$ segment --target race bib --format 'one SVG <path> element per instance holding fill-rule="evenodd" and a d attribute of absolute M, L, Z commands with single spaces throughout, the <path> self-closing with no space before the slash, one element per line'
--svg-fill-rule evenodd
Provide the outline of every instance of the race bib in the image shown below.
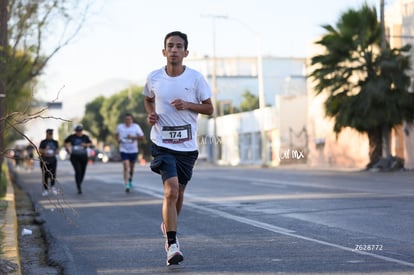
<path fill-rule="evenodd" d="M 188 125 L 180 126 L 164 126 L 162 129 L 162 139 L 163 143 L 182 143 L 184 142 L 192 139 L 191 125 L 189 123 Z"/>
<path fill-rule="evenodd" d="M 83 146 L 79 145 L 73 145 L 72 148 L 72 154 L 82 154 L 86 153 L 86 149 Z"/>
<path fill-rule="evenodd" d="M 123 143 L 133 143 L 133 140 L 128 138 L 122 138 L 121 141 Z"/>

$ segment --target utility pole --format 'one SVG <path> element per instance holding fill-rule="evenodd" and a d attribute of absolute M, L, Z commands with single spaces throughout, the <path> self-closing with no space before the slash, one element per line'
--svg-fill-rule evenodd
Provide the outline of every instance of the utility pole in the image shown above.
<path fill-rule="evenodd" d="M 384 4 L 384 0 L 380 0 L 380 19 L 381 37 L 381 51 L 385 51 L 386 47 L 385 30 L 385 17 Z"/>
<path fill-rule="evenodd" d="M 390 160 L 391 156 L 390 143 L 390 128 L 387 124 L 383 124 L 382 129 L 382 157 L 386 159 L 387 161 Z M 384 0 L 380 0 L 380 16 L 381 38 L 381 54 L 383 57 L 386 51 L 386 43 L 385 22 L 385 15 Z"/>
<path fill-rule="evenodd" d="M 213 91 L 212 101 L 214 109 L 213 114 L 213 136 L 211 140 L 212 149 L 212 155 L 213 153 L 212 160 L 213 164 L 216 164 L 218 159 L 218 152 L 217 148 L 218 146 L 217 142 L 219 139 L 217 136 L 217 95 L 218 91 L 217 86 L 217 66 L 216 61 L 217 63 L 216 52 L 216 19 L 226 19 L 229 17 L 222 15 L 202 15 L 202 17 L 211 18 L 212 20 L 212 40 L 213 44 L 212 61 L 212 76 L 211 74 L 212 82 L 212 93 Z"/>
<path fill-rule="evenodd" d="M 264 115 L 264 109 L 266 106 L 264 88 L 263 62 L 262 51 L 262 41 L 261 34 L 252 28 L 244 22 L 238 19 L 231 17 L 229 19 L 237 22 L 243 26 L 252 33 L 256 36 L 257 42 L 257 70 L 258 92 L 259 102 L 260 118 L 261 122 L 260 125 L 261 141 L 262 139 L 261 146 L 261 155 L 262 165 L 266 165 L 268 160 L 267 155 L 267 147 L 268 145 L 267 138 L 264 127 L 265 116 Z"/>
<path fill-rule="evenodd" d="M 213 120 L 214 136 L 213 140 L 219 140 L 217 136 L 217 111 L 216 113 L 217 106 L 216 102 L 217 98 L 217 86 L 216 73 L 217 69 L 216 60 L 217 62 L 216 53 L 216 32 L 215 19 L 222 19 L 235 21 L 240 24 L 255 35 L 257 40 L 257 73 L 258 87 L 259 107 L 261 114 L 262 121 L 261 128 L 261 137 L 262 143 L 261 158 L 264 165 L 267 161 L 266 147 L 267 149 L 267 139 L 265 134 L 263 121 L 264 121 L 263 109 L 266 107 L 265 101 L 264 88 L 263 63 L 262 53 L 261 48 L 261 37 L 260 33 L 256 31 L 244 22 L 232 17 L 221 15 L 202 15 L 202 17 L 212 18 L 213 40 L 213 45 L 212 68 L 212 77 L 213 103 L 214 107 Z M 213 149 L 213 163 L 216 163 L 217 159 L 217 144 L 212 143 Z"/>
<path fill-rule="evenodd" d="M 8 20 L 9 14 L 8 7 L 9 5 L 8 0 L 0 0 L 0 168 L 3 162 L 5 149 L 4 138 L 5 120 L 6 112 L 6 108 L 5 101 L 7 92 L 6 88 L 6 69 L 8 54 L 7 52 L 8 48 Z M 1 170 L 0 175 L 1 177 Z"/>

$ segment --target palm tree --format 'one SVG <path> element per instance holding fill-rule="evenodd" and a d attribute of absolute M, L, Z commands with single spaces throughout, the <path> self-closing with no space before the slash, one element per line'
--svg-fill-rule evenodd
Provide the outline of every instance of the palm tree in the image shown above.
<path fill-rule="evenodd" d="M 381 26 L 377 19 L 377 13 L 375 8 L 365 4 L 358 10 L 350 9 L 342 14 L 335 27 L 328 25 L 322 26 L 327 32 L 317 43 L 323 47 L 324 53 L 312 57 L 311 62 L 314 68 L 310 75 L 316 83 L 316 94 L 327 92 L 328 97 L 325 103 L 326 115 L 334 119 L 334 131 L 338 134 L 343 128 L 350 127 L 368 135 L 370 149 L 369 153 L 370 161 L 366 168 L 371 167 L 380 160 L 382 152 L 382 130 L 384 126 L 391 128 L 400 124 L 405 120 L 412 120 L 414 116 L 414 95 L 408 92 L 410 81 L 407 71 L 410 69 L 409 58 L 406 53 L 410 50 L 409 44 L 399 49 L 390 49 L 389 44 L 381 50 Z"/>

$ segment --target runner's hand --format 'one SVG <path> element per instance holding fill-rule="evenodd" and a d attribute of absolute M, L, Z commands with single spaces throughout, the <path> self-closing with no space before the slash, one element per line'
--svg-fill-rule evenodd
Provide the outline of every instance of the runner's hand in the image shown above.
<path fill-rule="evenodd" d="M 176 99 L 171 102 L 171 103 L 176 109 L 177 110 L 183 110 L 188 109 L 187 106 L 187 102 L 184 101 L 180 99 Z"/>
<path fill-rule="evenodd" d="M 149 114 L 148 114 L 147 118 L 147 122 L 151 125 L 153 125 L 157 123 L 158 119 L 158 115 L 154 112 L 153 112 Z"/>

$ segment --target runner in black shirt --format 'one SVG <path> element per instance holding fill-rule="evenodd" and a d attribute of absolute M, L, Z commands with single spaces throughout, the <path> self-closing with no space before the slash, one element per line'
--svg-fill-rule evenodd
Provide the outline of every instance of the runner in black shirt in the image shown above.
<path fill-rule="evenodd" d="M 39 148 L 40 158 L 40 164 L 42 172 L 43 190 L 42 195 L 47 197 L 48 193 L 48 181 L 50 178 L 50 184 L 53 194 L 57 195 L 57 190 L 55 187 L 56 172 L 57 164 L 57 160 L 56 155 L 58 151 L 59 146 L 57 141 L 53 139 L 53 129 L 46 129 L 46 138 L 40 142 Z"/>
<path fill-rule="evenodd" d="M 87 162 L 88 164 L 88 159 L 87 148 L 91 146 L 92 144 L 91 140 L 88 135 L 83 134 L 83 126 L 79 125 L 75 127 L 75 133 L 68 136 L 65 140 L 65 146 L 66 150 L 70 155 L 70 160 L 74 169 L 75 173 L 75 178 L 78 194 L 82 194 L 82 190 L 81 185 L 83 181 L 86 170 Z"/>

